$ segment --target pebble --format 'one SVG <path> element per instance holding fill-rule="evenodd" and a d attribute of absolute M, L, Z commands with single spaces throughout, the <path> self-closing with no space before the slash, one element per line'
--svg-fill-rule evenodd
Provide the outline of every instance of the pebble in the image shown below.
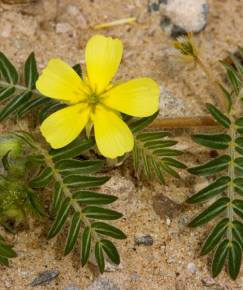
<path fill-rule="evenodd" d="M 208 278 L 204 278 L 201 280 L 203 285 L 207 287 L 214 286 L 216 284 L 214 279 L 210 277 L 206 277 Z"/>
<path fill-rule="evenodd" d="M 161 17 L 160 25 L 170 36 L 175 37 L 191 32 L 198 33 L 203 30 L 206 26 L 208 21 L 208 14 L 209 8 L 208 1 L 206 0 L 152 0 L 149 5 L 149 11 L 151 12 L 162 11 L 163 16 Z"/>
<path fill-rule="evenodd" d="M 55 270 L 47 270 L 49 271 L 44 271 L 39 273 L 37 277 L 32 281 L 30 285 L 33 287 L 41 285 L 50 283 L 51 281 L 57 277 L 60 273 L 59 271 Z"/>
<path fill-rule="evenodd" d="M 56 33 L 62 34 L 72 31 L 72 27 L 69 23 L 63 22 L 59 22 L 61 23 L 57 23 L 56 26 Z"/>
<path fill-rule="evenodd" d="M 88 290 L 121 290 L 121 288 L 115 283 L 111 280 L 103 277 L 100 277 L 91 284 L 88 288 Z"/>
<path fill-rule="evenodd" d="M 190 262 L 189 264 L 188 262 L 187 269 L 188 271 L 193 274 L 196 273 L 196 265 L 194 263 Z"/>
<path fill-rule="evenodd" d="M 182 32 L 192 32 L 197 33 L 201 31 L 206 27 L 208 19 L 208 4 L 207 0 L 169 0 L 165 7 L 165 12 L 166 16 L 170 18 L 172 24 L 171 36 L 176 37 L 184 33 Z"/>
<path fill-rule="evenodd" d="M 142 245 L 149 246 L 153 245 L 153 241 L 154 243 L 152 236 L 148 234 L 144 235 L 146 234 L 137 234 L 135 237 L 134 242 L 135 240 L 135 245 Z"/>

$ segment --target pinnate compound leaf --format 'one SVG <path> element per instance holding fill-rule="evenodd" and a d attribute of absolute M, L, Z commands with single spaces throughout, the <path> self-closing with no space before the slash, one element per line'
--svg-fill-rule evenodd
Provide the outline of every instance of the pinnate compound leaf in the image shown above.
<path fill-rule="evenodd" d="M 84 229 L 82 237 L 81 255 L 81 261 L 83 267 L 87 262 L 90 254 L 91 244 L 91 227 L 87 226 Z"/>
<path fill-rule="evenodd" d="M 102 160 L 85 160 L 83 161 L 71 159 L 65 159 L 57 162 L 56 163 L 56 167 L 59 171 L 63 175 L 80 174 L 78 175 L 95 173 L 98 171 L 103 167 L 104 163 Z"/>
<path fill-rule="evenodd" d="M 105 263 L 103 251 L 102 244 L 100 241 L 98 241 L 95 246 L 95 256 L 100 272 L 103 273 L 105 268 Z"/>
<path fill-rule="evenodd" d="M 13 248 L 4 242 L 6 241 L 0 240 L 0 256 L 7 258 L 13 258 L 17 256 L 16 252 L 12 249 Z"/>
<path fill-rule="evenodd" d="M 189 223 L 190 228 L 191 227 L 194 227 L 202 225 L 208 222 L 218 215 L 220 213 L 226 209 L 228 204 L 229 204 L 230 200 L 228 197 L 222 197 L 216 201 L 206 209 Z"/>
<path fill-rule="evenodd" d="M 213 250 L 218 243 L 224 235 L 227 229 L 229 223 L 229 219 L 227 218 L 225 218 L 216 225 L 209 235 L 202 248 L 201 253 L 203 255 L 207 254 L 212 250 Z"/>
<path fill-rule="evenodd" d="M 228 155 L 224 155 L 219 157 L 214 159 L 215 160 L 210 161 L 205 164 L 192 168 L 188 169 L 188 171 L 192 174 L 202 176 L 208 176 L 214 173 L 217 173 L 227 168 L 229 164 L 230 161 L 230 157 Z"/>
<path fill-rule="evenodd" d="M 18 73 L 16 69 L 13 65 L 8 59 L 1 51 L 0 54 L 0 71 L 2 75 L 3 75 L 7 82 L 12 84 L 16 84 L 18 80 Z"/>
<path fill-rule="evenodd" d="M 55 236 L 59 233 L 63 226 L 67 218 L 69 209 L 70 209 L 71 204 L 70 202 L 70 198 L 66 198 L 62 203 L 59 209 L 53 224 L 49 231 L 48 236 L 49 239 L 53 238 Z"/>
<path fill-rule="evenodd" d="M 15 112 L 16 112 L 16 110 L 25 106 L 25 105 L 31 97 L 32 96 L 32 92 L 28 91 L 26 91 L 21 94 L 17 96 L 16 96 L 5 106 L 3 108 L 0 112 L 0 121 L 2 121 L 11 114 Z"/>
<path fill-rule="evenodd" d="M 4 88 L 0 90 L 0 101 L 2 101 L 9 97 L 13 95 L 15 91 L 15 88 L 11 86 Z"/>
<path fill-rule="evenodd" d="M 243 247 L 243 225 L 240 221 L 236 220 L 234 220 L 232 224 L 233 224 L 232 231 L 234 237 Z"/>
<path fill-rule="evenodd" d="M 117 200 L 117 197 L 115 196 L 104 194 L 96 192 L 86 191 L 78 191 L 73 194 L 73 199 L 83 204 L 88 205 L 108 204 L 112 203 Z"/>
<path fill-rule="evenodd" d="M 30 89 L 34 89 L 35 88 L 35 84 L 38 78 L 38 73 L 37 68 L 36 61 L 35 57 L 34 52 L 32 52 L 27 59 L 25 63 L 24 70 L 25 78 L 25 82 L 26 86 Z"/>
<path fill-rule="evenodd" d="M 230 119 L 222 113 L 221 112 L 221 111 L 216 108 L 216 107 L 211 104 L 207 104 L 207 108 L 209 112 L 217 122 L 223 126 L 223 127 L 228 128 L 229 128 L 229 127 L 231 123 Z"/>
<path fill-rule="evenodd" d="M 66 255 L 70 253 L 73 249 L 77 241 L 79 232 L 80 231 L 81 221 L 80 212 L 75 212 L 72 219 L 69 231 L 64 252 L 64 255 Z"/>
<path fill-rule="evenodd" d="M 93 138 L 88 139 L 82 138 L 78 138 L 71 143 L 63 148 L 59 149 L 52 149 L 50 152 L 50 154 L 55 161 L 63 159 L 73 158 L 78 156 L 82 153 L 86 151 L 91 149 L 95 144 L 95 142 Z"/>
<path fill-rule="evenodd" d="M 56 182 L 55 184 L 53 198 L 51 207 L 51 211 L 52 215 L 55 215 L 60 206 L 60 204 L 63 198 L 62 188 L 60 182 Z"/>
<path fill-rule="evenodd" d="M 192 196 L 193 197 L 188 198 L 186 202 L 191 204 L 196 203 L 203 202 L 208 199 L 220 193 L 221 193 L 227 188 L 230 181 L 230 177 L 226 176 L 225 176 L 218 178 L 216 181 L 204 188 L 197 193 Z"/>
<path fill-rule="evenodd" d="M 95 219 L 106 220 L 114 220 L 118 219 L 122 217 L 122 214 L 116 211 L 104 208 L 102 208 L 94 206 L 86 206 L 82 211 L 83 215 L 84 213 L 86 217 Z"/>
<path fill-rule="evenodd" d="M 49 167 L 45 167 L 38 176 L 33 179 L 32 179 L 31 183 L 31 187 L 36 188 L 42 188 L 47 186 L 50 182 L 52 178 L 53 173 L 51 168 Z"/>
<path fill-rule="evenodd" d="M 142 130 L 152 123 L 156 118 L 158 114 L 158 112 L 155 113 L 151 116 L 138 119 L 133 120 L 128 124 L 133 133 L 134 133 L 138 132 Z"/>
<path fill-rule="evenodd" d="M 118 264 L 120 263 L 120 257 L 118 252 L 116 248 L 112 242 L 110 240 L 102 239 L 100 242 L 104 251 L 106 254 L 110 259 L 113 263 Z"/>
<path fill-rule="evenodd" d="M 226 134 L 209 135 L 197 134 L 198 135 L 193 135 L 192 138 L 196 143 L 210 148 L 217 149 L 224 149 L 228 148 L 229 144 L 229 143 L 231 140 L 230 136 Z"/>
<path fill-rule="evenodd" d="M 236 214 L 242 219 L 243 219 L 243 200 L 237 199 L 236 199 L 232 202 L 233 204 L 233 209 Z"/>
<path fill-rule="evenodd" d="M 101 222 L 96 222 L 92 224 L 92 229 L 94 229 L 97 233 L 111 237 L 117 239 L 126 239 L 126 235 L 119 229 L 111 225 Z"/>
<path fill-rule="evenodd" d="M 229 240 L 225 239 L 219 244 L 214 255 L 212 265 L 212 271 L 213 277 L 216 277 L 220 273 L 223 268 L 227 255 L 228 252 Z"/>
<path fill-rule="evenodd" d="M 73 175 L 69 175 L 71 176 L 67 176 L 64 178 L 64 182 L 67 186 L 75 188 L 76 187 L 84 188 L 95 188 L 100 186 L 106 183 L 110 178 L 111 177 L 105 176 L 91 176 Z"/>
<path fill-rule="evenodd" d="M 230 244 L 229 246 L 228 255 L 229 255 L 228 260 L 228 270 L 230 277 L 234 280 L 236 279 L 239 273 L 241 265 L 242 257 L 242 250 L 241 246 L 237 241 L 233 240 Z"/>

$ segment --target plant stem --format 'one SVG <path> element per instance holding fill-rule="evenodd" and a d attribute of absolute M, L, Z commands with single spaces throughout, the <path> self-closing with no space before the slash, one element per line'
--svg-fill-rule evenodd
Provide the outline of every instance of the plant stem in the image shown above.
<path fill-rule="evenodd" d="M 214 126 L 218 126 L 218 124 L 209 116 L 194 116 L 192 117 L 177 117 L 156 119 L 150 126 L 150 128 L 158 129 L 167 128 L 184 128 L 199 127 Z"/>
<path fill-rule="evenodd" d="M 7 82 L 0 80 L 0 86 L 1 88 L 12 87 L 19 91 L 24 92 L 26 91 L 27 92 L 29 91 L 34 93 L 36 95 L 40 97 L 45 97 L 35 89 L 31 89 L 25 86 L 17 84 L 11 84 Z"/>
<path fill-rule="evenodd" d="M 227 215 L 229 219 L 230 224 L 231 226 L 234 219 L 234 214 L 233 207 L 232 203 L 234 199 L 234 186 L 235 172 L 235 168 L 234 161 L 236 156 L 235 145 L 236 135 L 236 131 L 234 123 L 234 120 L 231 116 L 231 123 L 230 127 L 229 132 L 231 138 L 231 142 L 229 146 L 228 152 L 229 154 L 231 159 L 228 170 L 228 174 L 230 178 L 230 183 L 228 187 L 227 194 L 228 198 L 230 199 L 230 203 L 228 207 L 227 208 Z M 227 231 L 227 237 L 231 242 L 233 238 L 232 235 L 232 227 L 230 226 Z"/>

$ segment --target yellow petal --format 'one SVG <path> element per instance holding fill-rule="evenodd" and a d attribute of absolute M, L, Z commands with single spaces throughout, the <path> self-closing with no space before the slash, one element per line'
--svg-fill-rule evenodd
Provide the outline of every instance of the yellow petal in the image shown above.
<path fill-rule="evenodd" d="M 115 158 L 124 155 L 124 153 L 131 151 L 133 149 L 134 141 L 133 136 L 130 130 L 126 124 L 118 117 L 116 113 L 108 109 L 101 105 L 97 105 L 97 106 L 93 115 L 92 120 L 94 124 L 94 130 L 97 147 L 102 155 L 109 158 Z"/>
<path fill-rule="evenodd" d="M 119 111 L 126 114 L 137 117 L 145 117 L 149 116 L 153 114 L 158 110 L 159 102 L 160 88 L 156 82 L 149 78 L 138 78 L 119 85 L 113 87 L 105 93 L 102 97 L 101 102 L 107 106 L 111 108 Z"/>
<path fill-rule="evenodd" d="M 105 37 L 101 35 L 94 35 L 88 42 L 86 48 L 85 55 L 87 70 L 88 77 L 90 85 L 94 91 L 98 94 L 104 91 L 117 72 L 119 65 L 121 61 L 122 55 L 123 50 L 122 43 L 119 39 L 113 39 L 110 37 Z"/>
<path fill-rule="evenodd" d="M 52 148 L 56 149 L 61 148 L 67 145 L 72 142 L 76 138 L 77 138 L 88 121 L 89 117 L 89 109 L 87 105 L 81 104 L 72 105 L 58 111 L 52 114 L 46 119 L 45 119 L 40 128 L 42 134 L 45 138 Z"/>
<path fill-rule="evenodd" d="M 47 66 L 43 71 L 36 83 L 37 89 L 44 95 L 54 99 L 58 99 L 70 102 L 71 103 L 76 103 L 85 99 L 86 99 L 87 85 L 81 79 L 75 71 L 66 63 L 59 59 L 53 59 L 49 61 Z"/>

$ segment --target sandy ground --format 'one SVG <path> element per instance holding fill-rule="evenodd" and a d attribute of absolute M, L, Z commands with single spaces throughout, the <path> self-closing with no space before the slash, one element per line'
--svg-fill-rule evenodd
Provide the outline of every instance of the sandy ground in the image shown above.
<path fill-rule="evenodd" d="M 59 277 L 49 284 L 35 289 L 65 289 L 69 286 L 75 286 L 81 289 L 87 289 L 160 290 L 243 289 L 243 277 L 239 276 L 237 282 L 231 282 L 224 272 L 216 280 L 210 279 L 209 259 L 205 257 L 198 257 L 199 248 L 207 232 L 207 227 L 190 231 L 185 225 L 197 211 L 183 204 L 185 198 L 207 183 L 208 179 L 191 177 L 185 172 L 180 172 L 181 180 L 167 179 L 166 185 L 152 184 L 135 180 L 128 161 L 121 169 L 111 172 L 112 178 L 103 188 L 105 192 L 117 195 L 119 199 L 114 207 L 124 213 L 124 218 L 117 223 L 129 237 L 126 241 L 118 243 L 122 260 L 121 265 L 100 277 L 93 267 L 80 268 L 77 251 L 64 259 L 62 252 L 64 234 L 55 240 L 46 241 L 46 233 L 49 227 L 39 223 L 33 224 L 33 230 L 17 234 L 13 239 L 18 255 L 10 269 L 0 268 L 0 289 L 26 290 L 32 289 L 29 285 L 39 272 L 53 269 L 61 271 Z M 35 51 L 40 68 L 43 68 L 51 57 L 60 57 L 72 64 L 83 61 L 86 41 L 96 32 L 92 27 L 98 23 L 126 17 L 135 16 L 138 20 L 137 24 L 111 28 L 98 32 L 122 38 L 125 48 L 125 53 L 117 78 L 127 79 L 140 76 L 151 76 L 172 96 L 161 101 L 162 115 L 197 115 L 205 112 L 200 100 L 212 101 L 206 77 L 199 71 L 174 62 L 169 56 L 171 52 L 169 45 L 170 40 L 159 25 L 161 12 L 148 13 L 146 0 L 128 0 L 124 1 L 114 0 L 60 0 L 57 8 L 54 0 L 46 0 L 35 4 L 17 6 L 0 4 L 0 49 L 20 65 L 31 51 Z M 243 46 L 243 0 L 210 0 L 209 22 L 205 30 L 195 38 L 202 45 L 203 56 L 215 70 L 220 70 L 217 61 L 225 57 L 228 51 L 234 51 L 237 44 Z M 188 130 L 177 130 L 172 133 L 180 143 L 180 148 L 186 152 L 182 160 L 187 162 L 189 166 L 206 160 L 211 153 L 191 143 Z M 134 246 L 134 236 L 139 233 L 150 234 L 154 240 L 153 246 Z M 114 285 L 109 288 L 98 288 L 99 283 L 105 282 L 107 278 Z"/>

